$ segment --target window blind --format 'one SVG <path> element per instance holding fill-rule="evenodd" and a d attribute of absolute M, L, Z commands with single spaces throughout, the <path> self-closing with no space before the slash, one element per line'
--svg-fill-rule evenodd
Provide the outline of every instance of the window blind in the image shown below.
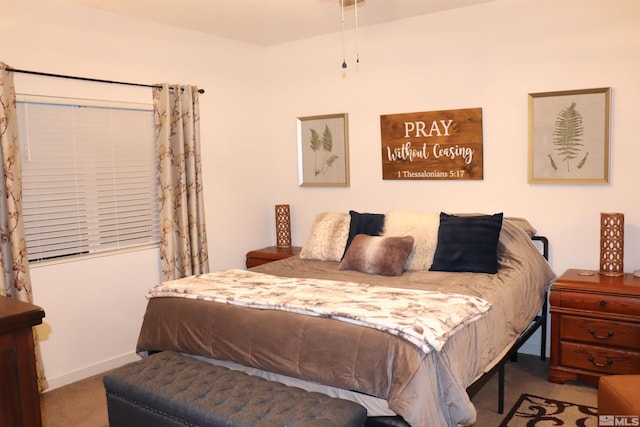
<path fill-rule="evenodd" d="M 46 260 L 101 252 L 159 242 L 158 200 L 156 186 L 155 150 L 153 136 L 153 111 L 149 109 L 88 105 L 77 103 L 19 102 L 17 103 L 21 151 L 23 166 L 23 208 L 26 238 L 30 261 Z"/>

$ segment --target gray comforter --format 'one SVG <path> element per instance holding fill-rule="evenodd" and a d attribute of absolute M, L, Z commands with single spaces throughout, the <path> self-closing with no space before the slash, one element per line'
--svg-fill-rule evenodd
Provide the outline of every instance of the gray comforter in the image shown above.
<path fill-rule="evenodd" d="M 255 267 L 251 270 L 278 276 L 325 279 L 466 295 L 481 298 L 493 306 L 487 315 L 458 330 L 448 338 L 441 350 L 426 353 L 407 341 L 386 332 L 330 318 L 317 317 L 278 310 L 263 310 L 204 300 L 170 297 L 150 298 L 137 345 L 137 351 L 172 350 L 222 360 L 378 397 L 387 401 L 390 408 L 413 426 L 434 427 L 474 424 L 476 413 L 464 389 L 491 367 L 529 324 L 542 306 L 545 293 L 554 276 L 547 263 L 522 229 L 505 220 L 500 236 L 499 251 L 500 271 L 496 274 L 458 273 L 409 271 L 398 277 L 377 276 L 351 271 L 339 271 L 337 262 L 303 260 L 296 257 Z"/>

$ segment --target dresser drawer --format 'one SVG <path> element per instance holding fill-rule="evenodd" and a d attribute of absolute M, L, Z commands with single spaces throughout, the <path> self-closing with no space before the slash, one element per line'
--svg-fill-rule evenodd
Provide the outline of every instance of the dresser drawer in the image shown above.
<path fill-rule="evenodd" d="M 590 311 L 605 314 L 616 314 L 632 316 L 640 316 L 640 298 L 634 298 L 619 296 L 567 291 L 561 291 L 552 296 L 555 301 L 552 300 L 552 306 L 559 306 L 565 308 L 576 309 L 582 311 Z"/>
<path fill-rule="evenodd" d="M 561 342 L 561 365 L 567 367 L 580 369 L 607 374 L 631 374 L 640 373 L 640 352 L 629 351 L 620 349 L 615 349 L 590 345 L 567 342 Z"/>
<path fill-rule="evenodd" d="M 640 351 L 640 324 L 621 322 L 567 315 L 563 315 L 560 319 L 561 336 L 563 340 L 572 340 L 601 345 L 621 347 Z"/>

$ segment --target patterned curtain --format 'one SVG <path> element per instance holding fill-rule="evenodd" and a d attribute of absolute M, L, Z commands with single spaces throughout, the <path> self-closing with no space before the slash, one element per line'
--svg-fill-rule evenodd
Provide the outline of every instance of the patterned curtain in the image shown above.
<path fill-rule="evenodd" d="M 13 73 L 7 70 L 8 66 L 0 61 L 0 148 L 3 166 L 3 173 L 0 177 L 0 234 L 0 267 L 4 273 L 0 275 L 0 295 L 17 299 L 24 302 L 33 303 L 32 290 L 30 277 L 22 211 L 22 172 L 17 120 L 15 87 L 13 81 Z M 39 390 L 42 391 L 48 387 L 45 376 L 39 347 L 37 331 L 34 327 L 33 332 L 35 342 L 36 364 Z"/>
<path fill-rule="evenodd" d="M 160 203 L 160 255 L 163 280 L 170 280 L 209 272 L 207 242 L 205 222 L 201 160 L 201 147 L 199 125 L 199 95 L 197 87 L 164 84 L 153 90 L 153 98 L 155 121 L 155 134 L 158 158 L 158 188 Z"/>

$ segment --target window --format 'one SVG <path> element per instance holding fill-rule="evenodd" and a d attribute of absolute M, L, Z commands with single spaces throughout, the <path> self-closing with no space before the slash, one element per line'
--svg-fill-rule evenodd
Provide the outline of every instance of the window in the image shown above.
<path fill-rule="evenodd" d="M 120 105 L 64 99 L 30 100 L 20 96 L 17 104 L 23 172 L 23 209 L 27 244 L 30 261 L 40 261 L 102 252 L 159 242 L 158 200 L 156 186 L 155 149 L 153 135 L 153 112 L 150 106 Z"/>

